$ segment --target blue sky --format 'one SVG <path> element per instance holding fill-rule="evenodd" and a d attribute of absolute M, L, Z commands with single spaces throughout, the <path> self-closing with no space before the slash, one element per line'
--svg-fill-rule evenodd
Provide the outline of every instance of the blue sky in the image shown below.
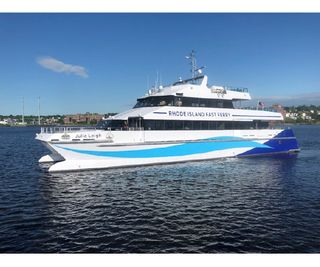
<path fill-rule="evenodd" d="M 37 97 L 41 96 L 42 114 L 64 114 L 82 112 L 119 112 L 129 108 L 135 103 L 136 98 L 143 95 L 147 91 L 148 79 L 150 85 L 155 81 L 157 71 L 160 73 L 164 84 L 176 81 L 180 75 L 184 78 L 190 76 L 188 63 L 184 57 L 194 48 L 197 52 L 198 65 L 205 65 L 210 84 L 248 87 L 253 97 L 272 103 L 295 104 L 320 104 L 320 14 L 211 14 L 0 14 L 0 114 L 21 114 L 21 97 L 25 97 L 25 114 L 37 114 Z"/>

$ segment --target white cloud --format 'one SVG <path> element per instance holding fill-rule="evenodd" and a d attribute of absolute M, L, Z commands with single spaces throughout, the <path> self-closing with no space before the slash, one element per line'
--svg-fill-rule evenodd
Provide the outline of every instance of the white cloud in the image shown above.
<path fill-rule="evenodd" d="M 43 67 L 53 71 L 55 72 L 73 74 L 80 76 L 87 79 L 88 75 L 86 70 L 84 67 L 76 65 L 67 64 L 54 58 L 50 57 L 46 56 L 48 57 L 40 57 L 37 59 L 37 63 Z"/>

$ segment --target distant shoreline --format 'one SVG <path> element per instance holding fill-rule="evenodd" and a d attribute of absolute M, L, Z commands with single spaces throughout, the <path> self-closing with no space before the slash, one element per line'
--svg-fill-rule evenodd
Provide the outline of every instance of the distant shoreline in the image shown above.
<path fill-rule="evenodd" d="M 284 123 L 285 126 L 298 125 L 316 125 L 314 126 L 320 125 L 320 122 L 310 123 L 311 122 L 307 123 L 308 122 L 304 123 L 300 123 L 302 122 L 297 123 L 293 123 L 289 122 L 291 123 Z"/>

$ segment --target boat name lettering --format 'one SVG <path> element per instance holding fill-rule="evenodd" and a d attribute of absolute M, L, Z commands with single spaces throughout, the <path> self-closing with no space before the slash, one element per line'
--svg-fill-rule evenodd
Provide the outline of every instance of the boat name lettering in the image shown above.
<path fill-rule="evenodd" d="M 75 138 L 97 138 L 101 137 L 101 134 L 77 134 Z"/>
<path fill-rule="evenodd" d="M 231 116 L 230 113 L 226 112 L 202 112 L 184 111 L 170 111 L 168 112 L 169 116 L 180 117 L 229 117 Z"/>
<path fill-rule="evenodd" d="M 60 137 L 65 140 L 70 139 L 70 135 L 66 134 L 64 134 Z"/>

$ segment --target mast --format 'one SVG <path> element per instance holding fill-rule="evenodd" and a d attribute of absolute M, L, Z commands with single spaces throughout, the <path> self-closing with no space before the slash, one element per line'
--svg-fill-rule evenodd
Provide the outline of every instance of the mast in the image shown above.
<path fill-rule="evenodd" d="M 186 55 L 186 59 L 189 59 L 190 61 L 191 68 L 192 78 L 195 78 L 196 76 L 197 65 L 196 64 L 195 51 L 193 48 L 191 52 L 187 57 Z"/>
<path fill-rule="evenodd" d="M 159 79 L 159 73 L 157 70 L 156 75 L 155 89 L 159 88 L 158 87 Z"/>
<path fill-rule="evenodd" d="M 38 98 L 38 125 L 40 125 L 40 120 L 41 122 L 40 117 L 40 95 Z"/>
<path fill-rule="evenodd" d="M 22 97 L 22 124 L 24 124 L 24 97 Z"/>

